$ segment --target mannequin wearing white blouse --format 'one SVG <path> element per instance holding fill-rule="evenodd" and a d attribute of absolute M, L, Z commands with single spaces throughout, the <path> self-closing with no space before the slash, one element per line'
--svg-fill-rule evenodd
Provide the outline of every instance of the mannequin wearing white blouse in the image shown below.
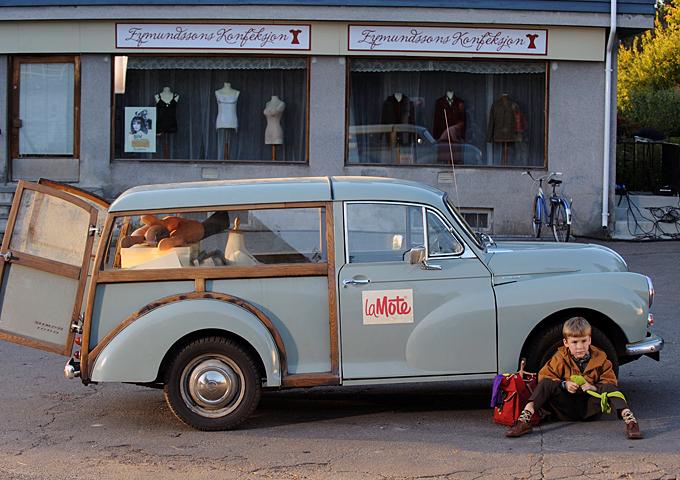
<path fill-rule="evenodd" d="M 266 102 L 265 108 L 263 113 L 266 118 L 267 122 L 265 133 L 265 145 L 279 145 L 283 144 L 283 131 L 280 122 L 281 118 L 286 106 L 284 102 L 276 96 L 272 96 L 270 101 Z"/>
<path fill-rule="evenodd" d="M 216 129 L 238 129 L 237 109 L 236 111 L 238 96 L 239 98 L 240 91 L 232 88 L 230 82 L 225 82 L 223 87 L 215 91 L 216 100 L 218 104 L 218 114 L 216 120 Z"/>

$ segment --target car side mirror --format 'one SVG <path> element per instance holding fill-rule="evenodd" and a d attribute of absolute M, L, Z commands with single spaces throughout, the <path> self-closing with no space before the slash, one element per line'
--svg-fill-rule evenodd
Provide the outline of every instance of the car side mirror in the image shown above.
<path fill-rule="evenodd" d="M 411 249 L 407 252 L 407 256 L 408 260 L 411 265 L 422 264 L 426 259 L 426 255 L 425 248 L 419 246 Z"/>

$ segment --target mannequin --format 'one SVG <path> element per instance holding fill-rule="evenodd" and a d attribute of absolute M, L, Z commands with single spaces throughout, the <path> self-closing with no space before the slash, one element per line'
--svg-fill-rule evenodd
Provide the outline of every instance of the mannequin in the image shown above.
<path fill-rule="evenodd" d="M 274 95 L 270 99 L 266 104 L 263 113 L 267 122 L 264 141 L 265 145 L 272 145 L 272 160 L 275 160 L 276 152 L 275 145 L 283 145 L 283 132 L 280 121 L 286 106 L 284 102 L 278 97 Z"/>
<path fill-rule="evenodd" d="M 216 120 L 216 129 L 226 129 L 224 143 L 224 159 L 228 161 L 229 155 L 228 149 L 231 133 L 231 129 L 235 130 L 238 128 L 237 107 L 237 102 L 240 92 L 232 87 L 229 82 L 225 82 L 222 88 L 215 91 L 216 100 L 218 104 L 218 114 Z"/>
<path fill-rule="evenodd" d="M 435 101 L 435 106 L 432 132 L 435 139 L 440 142 L 450 142 L 459 143 L 463 141 L 465 137 L 465 104 L 460 98 L 456 96 L 453 89 L 448 89 L 444 95 Z"/>
<path fill-rule="evenodd" d="M 234 221 L 234 226 L 229 232 L 224 257 L 230 264 L 243 265 L 253 265 L 258 263 L 256 259 L 246 250 L 244 235 L 239 228 L 241 219 L 237 218 Z"/>
<path fill-rule="evenodd" d="M 157 120 L 157 135 L 160 136 L 164 134 L 176 133 L 178 129 L 176 115 L 176 108 L 180 96 L 172 91 L 171 87 L 165 86 L 162 91 L 154 96 L 156 104 Z M 169 158 L 169 147 L 167 141 L 163 141 L 163 154 L 165 158 Z"/>
<path fill-rule="evenodd" d="M 238 129 L 238 123 L 236 106 L 240 91 L 233 89 L 229 82 L 225 82 L 222 88 L 215 91 L 215 94 L 218 105 L 218 115 L 216 121 L 216 129 Z"/>
<path fill-rule="evenodd" d="M 388 97 L 384 100 L 381 118 L 381 124 L 415 124 L 415 111 L 414 106 L 409 97 L 398 91 Z M 388 141 L 391 147 L 402 145 L 411 145 L 414 139 L 413 134 L 406 132 L 400 132 L 395 135 L 393 131 L 388 137 Z"/>
<path fill-rule="evenodd" d="M 516 120 L 522 115 L 519 106 L 507 93 L 502 93 L 500 97 L 493 103 L 489 115 L 489 120 L 487 132 L 487 142 L 491 143 L 502 144 L 502 149 L 501 164 L 508 164 L 508 144 L 514 144 L 522 140 L 522 134 L 519 130 L 521 123 Z"/>

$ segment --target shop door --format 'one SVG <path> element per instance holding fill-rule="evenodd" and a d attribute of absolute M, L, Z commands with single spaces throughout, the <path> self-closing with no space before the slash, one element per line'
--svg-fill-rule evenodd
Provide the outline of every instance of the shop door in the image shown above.
<path fill-rule="evenodd" d="M 20 181 L 15 194 L 0 252 L 0 339 L 68 356 L 71 352 L 74 335 L 71 326 L 79 320 L 97 224 L 97 209 L 86 201 L 53 187 Z"/>

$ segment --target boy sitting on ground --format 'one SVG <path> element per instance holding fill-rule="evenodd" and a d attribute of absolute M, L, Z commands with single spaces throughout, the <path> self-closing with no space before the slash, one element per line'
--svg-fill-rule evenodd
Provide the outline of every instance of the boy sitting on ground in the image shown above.
<path fill-rule="evenodd" d="M 626 424 L 626 434 L 629 439 L 638 439 L 642 438 L 638 423 L 621 393 L 617 391 L 617 379 L 612 367 L 612 363 L 608 360 L 605 352 L 591 345 L 592 326 L 582 317 L 573 317 L 564 323 L 562 332 L 564 346 L 560 347 L 550 360 L 539 372 L 539 382 L 519 417 L 506 433 L 506 437 L 518 437 L 532 431 L 531 418 L 538 409 L 545 408 L 553 413 L 561 420 L 587 420 L 602 412 L 609 413 L 613 407 Z"/>

